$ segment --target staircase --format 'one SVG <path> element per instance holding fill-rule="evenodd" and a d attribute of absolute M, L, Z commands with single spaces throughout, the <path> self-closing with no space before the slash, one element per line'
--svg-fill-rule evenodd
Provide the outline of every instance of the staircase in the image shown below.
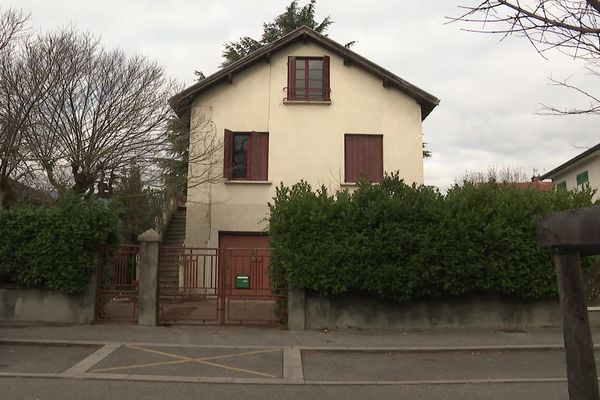
<path fill-rule="evenodd" d="M 178 207 L 174 214 L 173 214 L 163 237 L 163 245 L 168 246 L 178 246 L 182 247 L 184 243 L 185 238 L 186 222 L 186 207 Z"/>
<path fill-rule="evenodd" d="M 179 283 L 179 261 L 176 255 L 174 249 L 169 249 L 164 252 L 163 257 L 161 257 L 159 270 L 160 274 L 159 279 L 162 290 L 169 291 L 178 291 Z M 173 214 L 164 234 L 162 245 L 170 247 L 179 247 L 183 249 L 185 239 L 186 221 L 186 207 L 178 207 L 174 214 Z"/>

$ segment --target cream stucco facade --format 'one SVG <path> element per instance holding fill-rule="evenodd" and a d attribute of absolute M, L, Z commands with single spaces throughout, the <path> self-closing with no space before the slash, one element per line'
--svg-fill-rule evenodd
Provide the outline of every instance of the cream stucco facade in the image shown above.
<path fill-rule="evenodd" d="M 267 182 L 227 181 L 222 178 L 223 166 L 223 150 L 217 152 L 217 159 L 212 171 L 212 182 L 188 187 L 186 237 L 186 247 L 218 247 L 219 232 L 260 232 L 268 229 L 268 203 L 274 197 L 276 187 L 282 182 L 288 186 L 303 179 L 315 187 L 325 185 L 332 191 L 339 189 L 344 181 L 344 134 L 383 134 L 383 165 L 385 171 L 398 171 L 407 182 L 423 183 L 422 134 L 422 108 L 415 99 L 397 88 L 384 86 L 381 79 L 353 64 L 345 65 L 342 57 L 311 42 L 296 42 L 272 54 L 267 61 L 260 61 L 196 96 L 191 104 L 192 145 L 198 142 L 193 138 L 213 133 L 222 141 L 225 129 L 240 132 L 269 132 L 268 177 Z M 331 102 L 291 103 L 285 101 L 287 80 L 287 56 L 330 56 L 330 74 Z M 203 174 L 204 166 L 191 163 L 189 173 L 191 177 Z M 191 146 L 192 155 L 200 148 Z"/>
<path fill-rule="evenodd" d="M 597 190 L 593 200 L 600 199 L 600 150 L 598 150 L 569 165 L 554 172 L 550 177 L 555 185 L 561 184 L 562 182 L 566 182 L 566 188 L 570 190 L 577 190 L 577 175 L 581 174 L 587 171 L 589 184 L 591 188 Z"/>

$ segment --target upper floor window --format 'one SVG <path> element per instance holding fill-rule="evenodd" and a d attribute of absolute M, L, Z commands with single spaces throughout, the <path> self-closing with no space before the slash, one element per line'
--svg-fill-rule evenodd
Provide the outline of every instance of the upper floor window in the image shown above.
<path fill-rule="evenodd" d="M 577 188 L 579 189 L 583 189 L 589 183 L 588 174 L 588 170 L 584 171 L 579 174 L 577 174 L 576 178 Z"/>
<path fill-rule="evenodd" d="M 317 57 L 298 57 L 290 56 L 288 59 L 288 75 L 287 100 L 320 101 L 330 101 L 329 56 Z"/>
<path fill-rule="evenodd" d="M 346 134 L 344 147 L 345 157 L 345 183 L 355 183 L 364 179 L 373 182 L 380 182 L 383 177 L 383 135 L 352 134 Z"/>
<path fill-rule="evenodd" d="M 268 147 L 269 137 L 267 132 L 233 132 L 226 129 L 224 139 L 224 178 L 230 180 L 268 181 Z"/>

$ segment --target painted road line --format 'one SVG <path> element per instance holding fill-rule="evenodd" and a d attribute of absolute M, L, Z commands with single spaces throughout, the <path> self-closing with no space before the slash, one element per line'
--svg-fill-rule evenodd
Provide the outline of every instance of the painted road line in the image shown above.
<path fill-rule="evenodd" d="M 304 382 L 303 368 L 302 363 L 301 352 L 299 348 L 293 347 L 287 347 L 283 349 L 283 378 L 300 382 Z"/>
<path fill-rule="evenodd" d="M 231 354 L 197 358 L 193 358 L 138 346 L 126 345 L 125 347 L 160 355 L 167 357 L 176 358 L 177 360 L 171 361 L 157 362 L 105 368 L 99 369 L 95 369 L 89 372 L 98 373 L 121 371 L 131 369 L 171 365 L 189 363 L 195 363 L 207 365 L 233 371 L 246 373 L 259 376 L 271 378 L 278 378 L 277 376 L 270 374 L 258 371 L 242 368 L 229 366 L 218 363 L 210 362 L 212 360 L 224 359 L 271 352 L 280 351 L 282 349 L 267 349 Z"/>
<path fill-rule="evenodd" d="M 69 376 L 79 376 L 81 375 L 107 357 L 121 346 L 117 344 L 107 344 L 85 358 L 62 373 L 62 375 Z"/>

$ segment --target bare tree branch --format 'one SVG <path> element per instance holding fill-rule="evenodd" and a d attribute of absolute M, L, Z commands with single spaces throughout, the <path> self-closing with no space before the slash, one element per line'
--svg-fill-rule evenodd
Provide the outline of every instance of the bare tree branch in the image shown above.
<path fill-rule="evenodd" d="M 572 57 L 586 61 L 590 72 L 597 76 L 600 65 L 600 0 L 483 0 L 473 6 L 459 6 L 463 11 L 460 16 L 448 18 L 450 22 L 461 22 L 481 27 L 465 30 L 474 32 L 501 34 L 504 38 L 512 34 L 525 37 L 539 54 L 545 57 L 545 53 L 551 50 L 557 50 Z M 544 104 L 538 113 L 544 115 L 589 114 L 598 114 L 600 110 L 599 97 L 594 95 L 586 88 L 580 88 L 568 83 L 566 79 L 561 81 L 550 78 L 551 84 L 572 90 L 586 98 L 589 104 L 583 107 L 561 108 Z"/>

